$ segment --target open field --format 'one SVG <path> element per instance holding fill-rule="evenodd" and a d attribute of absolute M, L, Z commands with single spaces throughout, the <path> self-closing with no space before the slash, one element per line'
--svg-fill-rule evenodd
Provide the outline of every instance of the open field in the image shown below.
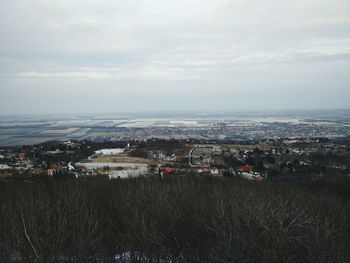
<path fill-rule="evenodd" d="M 348 111 L 336 111 L 328 114 L 314 112 L 294 114 L 261 114 L 257 113 L 248 115 L 226 114 L 210 114 L 206 115 L 190 114 L 180 116 L 129 116 L 122 118 L 118 116 L 92 116 L 80 117 L 72 116 L 52 118 L 0 117 L 0 145 L 32 144 L 44 141 L 58 140 L 63 141 L 72 139 L 100 141 L 141 140 L 154 138 L 167 139 L 183 139 L 194 138 L 206 140 L 214 139 L 233 140 L 242 140 L 267 138 L 327 137 L 331 138 L 349 136 L 350 132 Z"/>
<path fill-rule="evenodd" d="M 44 134 L 69 134 L 74 132 L 80 129 L 81 128 L 76 128 L 70 127 L 72 128 L 60 129 L 51 129 L 45 130 L 40 133 Z"/>

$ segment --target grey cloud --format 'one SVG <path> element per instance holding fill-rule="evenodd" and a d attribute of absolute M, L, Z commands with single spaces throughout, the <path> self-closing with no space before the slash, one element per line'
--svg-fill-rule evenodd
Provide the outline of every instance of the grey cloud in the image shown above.
<path fill-rule="evenodd" d="M 24 112 L 40 112 L 46 107 L 51 107 L 48 111 L 64 111 L 59 107 L 46 102 L 51 96 L 75 98 L 65 100 L 65 111 L 103 111 L 103 106 L 108 111 L 142 109 L 162 110 L 166 108 L 191 110 L 200 108 L 210 110 L 256 108 L 318 108 L 325 104 L 336 107 L 348 107 L 347 101 L 350 97 L 350 6 L 347 0 L 311 0 L 307 1 L 251 0 L 144 0 L 125 0 L 121 1 L 103 0 L 3 0 L 0 4 L 0 107 L 1 113 Z M 289 100 L 282 103 L 285 97 L 294 98 L 296 90 L 303 93 L 303 99 L 295 102 Z M 163 102 L 169 95 L 178 99 L 178 104 L 170 106 Z M 85 101 L 89 102 L 89 107 L 78 99 L 79 94 L 84 94 Z M 106 107 L 104 98 L 115 103 Z"/>

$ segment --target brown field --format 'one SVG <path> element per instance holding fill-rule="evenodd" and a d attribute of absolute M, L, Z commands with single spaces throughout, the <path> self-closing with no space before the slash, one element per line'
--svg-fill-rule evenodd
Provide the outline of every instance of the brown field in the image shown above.
<path fill-rule="evenodd" d="M 119 155 L 101 156 L 96 159 L 95 159 L 91 162 L 98 163 L 134 163 L 153 164 L 164 164 L 168 162 L 157 161 L 154 161 L 149 159 L 137 157 L 132 157 L 125 154 L 121 154 Z"/>

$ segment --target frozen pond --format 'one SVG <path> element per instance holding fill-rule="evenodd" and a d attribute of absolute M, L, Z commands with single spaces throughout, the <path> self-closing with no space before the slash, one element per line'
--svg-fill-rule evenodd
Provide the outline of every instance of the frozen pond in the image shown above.
<path fill-rule="evenodd" d="M 148 164 L 138 163 L 79 163 L 75 163 L 77 167 L 83 167 L 90 170 L 99 169 L 103 169 L 104 167 L 108 167 L 112 169 L 115 168 L 122 168 L 122 170 L 118 171 L 109 171 L 108 174 L 109 178 L 121 178 L 136 177 L 141 175 L 148 174 L 149 169 L 148 168 Z"/>
<path fill-rule="evenodd" d="M 115 179 L 122 178 L 120 179 L 127 178 L 131 178 L 146 174 L 147 174 L 148 170 L 146 169 L 138 169 L 134 170 L 126 170 L 116 171 L 112 171 L 108 173 L 108 177 L 111 179 Z"/>
<path fill-rule="evenodd" d="M 95 154 L 100 155 L 116 155 L 124 152 L 124 149 L 120 148 L 114 148 L 110 149 L 103 149 L 96 151 L 95 150 Z"/>
<path fill-rule="evenodd" d="M 108 167 L 108 168 L 113 169 L 119 168 L 121 170 L 113 171 L 109 171 L 107 175 L 111 178 L 120 178 L 135 177 L 144 174 L 148 174 L 148 164 L 142 163 L 136 163 L 116 162 L 80 162 L 76 163 L 76 167 L 82 167 L 90 170 L 101 169 Z M 114 148 L 110 149 L 102 149 L 94 152 L 97 155 L 117 155 L 123 153 L 125 149 L 119 148 Z"/>

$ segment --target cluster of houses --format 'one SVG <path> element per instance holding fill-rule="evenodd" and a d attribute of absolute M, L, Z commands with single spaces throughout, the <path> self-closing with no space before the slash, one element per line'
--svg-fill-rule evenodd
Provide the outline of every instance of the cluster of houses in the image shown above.
<path fill-rule="evenodd" d="M 106 148 L 98 148 L 103 144 L 83 142 L 72 142 L 54 143 L 43 146 L 28 146 L 21 148 L 12 148 L 0 149 L 0 175 L 33 175 L 62 176 L 69 175 L 74 177 L 106 175 L 110 178 L 120 178 L 133 177 L 141 175 L 149 175 L 174 176 L 186 174 L 193 174 L 219 176 L 239 176 L 248 180 L 262 181 L 271 176 L 289 175 L 304 171 L 319 171 L 325 168 L 332 171 L 338 171 L 345 173 L 349 171 L 349 166 L 345 158 L 349 153 L 349 146 L 345 143 L 340 143 L 325 141 L 295 139 L 291 140 L 285 139 L 278 141 L 272 141 L 261 144 L 257 143 L 243 144 L 192 144 L 185 142 L 181 142 L 183 147 L 181 151 L 173 145 L 169 147 L 162 147 L 162 142 L 152 142 L 153 147 L 148 147 L 147 142 L 142 142 L 142 147 L 138 148 L 138 144 L 134 142 L 132 147 L 128 144 L 119 148 L 112 148 L 112 143 Z M 145 157 L 135 157 L 133 163 L 130 151 L 142 148 L 146 153 Z M 106 155 L 112 156 L 110 163 L 101 163 L 98 159 Z M 113 161 L 113 157 L 120 154 L 131 160 L 121 161 Z M 323 162 L 319 161 L 321 157 L 316 154 L 326 156 Z M 80 161 L 84 159 L 86 163 Z"/>
<path fill-rule="evenodd" d="M 238 168 L 236 175 L 240 176 L 248 180 L 251 180 L 262 181 L 266 179 L 266 177 L 264 174 L 254 171 L 254 167 L 250 165 L 245 165 Z"/>
<path fill-rule="evenodd" d="M 168 155 L 162 151 L 158 150 L 156 151 L 151 151 L 150 150 L 149 155 L 152 160 L 159 161 L 174 161 L 176 160 L 176 156 L 173 152 L 171 155 Z"/>

